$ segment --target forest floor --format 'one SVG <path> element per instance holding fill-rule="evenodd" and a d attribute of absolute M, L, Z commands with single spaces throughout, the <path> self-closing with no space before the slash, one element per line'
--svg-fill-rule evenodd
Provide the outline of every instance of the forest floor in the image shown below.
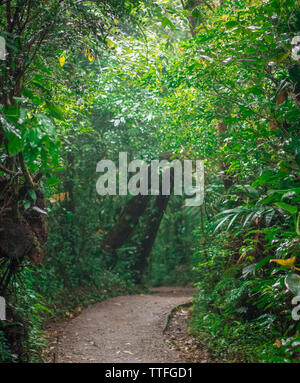
<path fill-rule="evenodd" d="M 208 351 L 198 344 L 187 332 L 186 326 L 188 313 L 188 308 L 184 305 L 190 302 L 195 289 L 186 287 L 162 287 L 150 289 L 151 294 L 144 294 L 116 297 L 93 305 L 85 309 L 76 317 L 68 322 L 51 324 L 48 328 L 49 344 L 50 352 L 46 358 L 48 362 L 65 363 L 91 362 L 98 363 L 126 363 L 147 362 L 151 363 L 196 362 L 211 362 Z M 174 315 L 169 317 L 172 310 Z M 173 310 L 179 306 L 179 310 Z"/>

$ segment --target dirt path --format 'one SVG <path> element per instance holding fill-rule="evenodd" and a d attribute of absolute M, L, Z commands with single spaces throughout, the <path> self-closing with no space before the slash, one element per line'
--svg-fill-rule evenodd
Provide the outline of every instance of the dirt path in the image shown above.
<path fill-rule="evenodd" d="M 58 340 L 55 362 L 89 362 L 112 363 L 149 362 L 153 363 L 168 362 L 184 362 L 178 354 L 168 348 L 164 341 L 163 332 L 166 325 L 168 316 L 173 308 L 191 300 L 194 289 L 190 288 L 163 287 L 152 290 L 155 294 L 124 296 L 113 298 L 94 305 L 84 310 L 80 315 L 69 322 L 58 327 Z"/>

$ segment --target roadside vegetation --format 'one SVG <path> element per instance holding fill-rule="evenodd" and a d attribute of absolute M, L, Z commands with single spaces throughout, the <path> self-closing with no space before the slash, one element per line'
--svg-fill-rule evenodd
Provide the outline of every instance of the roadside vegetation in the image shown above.
<path fill-rule="evenodd" d="M 39 362 L 44 347 L 43 330 L 45 323 L 58 317 L 76 315 L 84 306 L 108 297 L 140 291 L 150 286 L 171 285 L 197 285 L 190 330 L 201 343 L 210 348 L 216 360 L 231 362 L 298 362 L 300 353 L 300 321 L 292 317 L 292 299 L 300 294 L 300 129 L 300 37 L 300 4 L 298 0 L 239 0 L 75 1 L 0 0 L 0 36 L 6 40 L 6 59 L 0 61 L 0 294 L 7 300 L 7 321 L 0 321 L 0 361 L 5 362 Z M 118 164 L 119 152 L 127 152 L 130 159 L 144 159 L 147 163 L 156 158 L 205 160 L 205 199 L 201 206 L 184 206 L 185 198 L 180 196 L 101 196 L 96 193 L 96 164 L 102 159 L 109 159 Z"/>

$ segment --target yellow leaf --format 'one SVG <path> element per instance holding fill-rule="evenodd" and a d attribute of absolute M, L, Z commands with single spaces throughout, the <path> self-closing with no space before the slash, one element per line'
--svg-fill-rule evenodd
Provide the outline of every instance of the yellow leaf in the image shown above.
<path fill-rule="evenodd" d="M 116 25 L 120 24 L 118 23 L 120 22 L 116 19 L 113 20 Z"/>
<path fill-rule="evenodd" d="M 65 57 L 63 56 L 62 55 L 59 59 L 59 64 L 60 62 L 61 67 L 63 67 L 65 63 Z"/>
<path fill-rule="evenodd" d="M 282 344 L 281 345 L 281 341 L 277 339 L 274 343 L 273 346 L 279 348 L 280 348 Z"/>
<path fill-rule="evenodd" d="M 292 257 L 288 259 L 271 259 L 270 262 L 274 262 L 282 266 L 293 267 L 294 267 L 294 265 L 296 261 L 296 256 Z"/>
<path fill-rule="evenodd" d="M 111 40 L 107 38 L 106 37 L 106 41 L 109 47 L 116 47 L 117 45 Z"/>
<path fill-rule="evenodd" d="M 279 63 L 283 62 L 290 54 L 290 51 L 285 52 L 287 53 L 283 53 L 278 56 L 279 57 L 273 58 L 273 62 L 274 61 L 278 63 Z"/>
<path fill-rule="evenodd" d="M 91 62 L 95 59 L 94 58 L 90 53 L 88 56 L 89 61 Z"/>

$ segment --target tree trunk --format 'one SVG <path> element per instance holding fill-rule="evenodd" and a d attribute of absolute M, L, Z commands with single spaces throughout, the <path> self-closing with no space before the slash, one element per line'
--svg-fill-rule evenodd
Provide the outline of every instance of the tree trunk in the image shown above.
<path fill-rule="evenodd" d="M 147 260 L 150 254 L 153 247 L 154 243 L 160 224 L 168 203 L 170 195 L 159 195 L 156 199 L 152 208 L 151 207 L 151 212 L 148 218 L 142 242 L 140 246 L 139 252 L 139 259 L 136 264 L 135 268 L 139 273 L 137 278 L 140 283 L 141 279 L 147 265 Z"/>
<path fill-rule="evenodd" d="M 148 205 L 150 199 L 150 195 L 137 195 L 128 201 L 118 221 L 115 225 L 113 229 L 109 232 L 103 240 L 101 246 L 104 251 L 110 252 L 113 258 L 116 258 L 115 250 L 121 247 L 131 236 L 140 218 L 144 213 Z"/>
<path fill-rule="evenodd" d="M 160 182 L 160 195 L 157 196 L 153 206 L 151 209 L 149 217 L 148 216 L 146 227 L 140 248 L 138 254 L 139 254 L 139 258 L 136 264 L 135 268 L 139 273 L 137 278 L 138 282 L 141 282 L 142 277 L 147 265 L 147 260 L 152 250 L 154 243 L 160 224 L 168 203 L 171 194 L 174 188 L 174 169 L 170 169 L 170 195 L 162 195 L 162 182 Z"/>

